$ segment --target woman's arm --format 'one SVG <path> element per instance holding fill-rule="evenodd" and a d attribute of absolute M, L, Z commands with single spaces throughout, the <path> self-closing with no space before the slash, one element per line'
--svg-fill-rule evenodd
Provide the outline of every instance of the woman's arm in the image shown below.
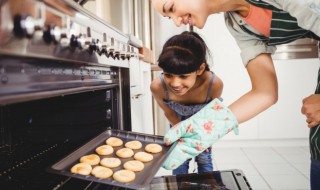
<path fill-rule="evenodd" d="M 165 93 L 163 89 L 162 83 L 161 83 L 160 79 L 156 79 L 151 83 L 150 88 L 152 94 L 158 104 L 164 112 L 164 114 L 172 126 L 180 122 L 180 120 L 177 115 L 176 112 L 171 109 L 165 104 L 164 105 L 163 101 L 165 97 Z"/>
<path fill-rule="evenodd" d="M 229 109 L 233 112 L 237 119 L 239 123 L 244 122 L 252 118 L 268 108 L 272 105 L 276 103 L 278 99 L 278 87 L 276 74 L 272 59 L 270 54 L 260 54 L 255 58 L 248 62 L 247 67 L 246 67 L 251 80 L 252 88 L 249 92 L 245 94 L 236 101 L 229 106 Z"/>

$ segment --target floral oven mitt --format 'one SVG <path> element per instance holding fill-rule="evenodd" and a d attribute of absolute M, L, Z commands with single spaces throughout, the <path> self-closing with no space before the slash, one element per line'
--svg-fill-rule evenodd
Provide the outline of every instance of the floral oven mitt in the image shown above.
<path fill-rule="evenodd" d="M 188 159 L 195 157 L 208 148 L 219 139 L 228 133 L 233 130 L 238 136 L 238 123 L 235 117 L 231 111 L 221 103 L 218 99 L 215 99 L 208 104 L 198 112 L 189 118 L 179 123 L 174 126 L 165 134 L 164 139 L 166 144 L 169 145 L 179 140 L 177 144 L 172 151 L 164 163 L 163 167 L 170 170 L 175 169 Z"/>

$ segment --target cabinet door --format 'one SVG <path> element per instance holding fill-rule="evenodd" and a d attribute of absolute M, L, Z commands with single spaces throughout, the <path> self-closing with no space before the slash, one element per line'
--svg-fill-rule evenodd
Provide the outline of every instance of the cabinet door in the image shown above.
<path fill-rule="evenodd" d="M 139 86 L 139 90 L 138 94 L 135 90 L 136 93 L 131 93 L 131 112 L 132 126 L 132 130 L 136 132 L 140 132 L 150 134 L 154 134 L 153 120 L 152 101 L 152 97 L 150 89 L 151 79 L 151 68 L 150 64 L 140 61 L 139 64 L 139 73 L 134 73 L 138 79 L 137 87 L 138 86 Z M 136 88 L 136 86 L 132 86 L 131 89 Z"/>
<path fill-rule="evenodd" d="M 317 75 L 320 63 L 318 59 L 296 59 L 292 60 L 275 60 L 274 63 L 278 78 L 279 92 L 278 102 L 270 108 L 258 116 L 259 128 L 259 137 L 262 139 L 269 139 L 308 138 L 309 129 L 305 121 L 306 120 L 305 116 L 301 114 L 302 99 L 314 93 L 316 87 Z"/>
<path fill-rule="evenodd" d="M 139 59 L 135 58 L 131 58 L 129 62 L 130 70 L 130 92 L 131 96 L 138 95 L 138 94 L 142 94 L 141 89 L 141 73 L 140 64 L 141 66 Z"/>

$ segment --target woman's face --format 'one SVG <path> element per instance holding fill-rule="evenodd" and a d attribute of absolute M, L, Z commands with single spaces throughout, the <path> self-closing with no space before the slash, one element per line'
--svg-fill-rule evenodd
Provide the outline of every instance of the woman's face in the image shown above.
<path fill-rule="evenodd" d="M 177 26 L 181 26 L 183 24 L 190 24 L 191 26 L 195 26 L 200 29 L 204 26 L 207 19 L 209 15 L 208 5 L 207 4 L 207 0 L 152 0 L 152 5 L 156 11 L 163 15 L 163 16 L 171 18 Z"/>
<path fill-rule="evenodd" d="M 176 95 L 181 96 L 187 93 L 194 85 L 196 81 L 197 75 L 197 73 L 196 72 L 185 74 L 173 74 L 165 72 L 163 72 L 164 82 L 165 80 L 166 85 L 169 89 L 169 91 L 170 91 Z"/>

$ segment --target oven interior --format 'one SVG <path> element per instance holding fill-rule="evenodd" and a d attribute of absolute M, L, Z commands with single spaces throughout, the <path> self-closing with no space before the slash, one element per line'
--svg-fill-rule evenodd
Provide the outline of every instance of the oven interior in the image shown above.
<path fill-rule="evenodd" d="M 20 103 L 0 107 L 1 136 L 0 159 L 1 166 L 0 171 L 0 184 L 3 184 L 10 189 L 52 189 L 65 180 L 67 180 L 62 177 L 47 173 L 45 169 L 71 152 L 108 128 L 117 128 L 118 125 L 116 117 L 117 110 L 117 88 L 110 88 L 101 90 L 79 93 Z"/>

